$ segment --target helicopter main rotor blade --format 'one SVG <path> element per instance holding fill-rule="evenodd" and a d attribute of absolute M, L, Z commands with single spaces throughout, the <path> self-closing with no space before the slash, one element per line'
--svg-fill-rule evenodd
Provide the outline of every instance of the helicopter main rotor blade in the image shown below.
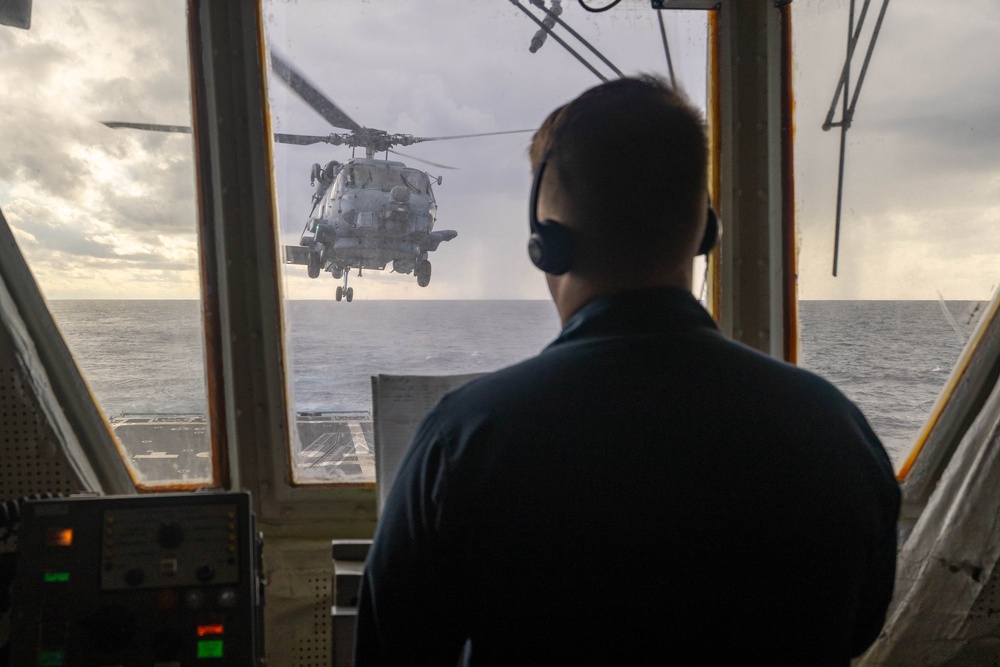
<path fill-rule="evenodd" d="M 389 149 L 388 152 L 398 155 L 407 159 L 425 163 L 438 168 L 453 170 L 458 170 L 459 168 L 433 162 L 429 160 L 402 153 L 395 150 Z"/>
<path fill-rule="evenodd" d="M 333 126 L 354 131 L 362 130 L 362 126 L 353 120 L 342 110 L 288 64 L 272 51 L 271 58 L 273 71 L 305 102 Z"/>
<path fill-rule="evenodd" d="M 307 135 L 280 133 L 274 133 L 275 142 L 279 143 L 301 145 L 309 145 L 319 143 L 331 143 L 330 139 L 330 135 Z"/>
<path fill-rule="evenodd" d="M 420 142 L 444 140 L 490 136 L 520 133 L 534 132 L 536 129 L 526 129 L 522 130 L 516 130 L 481 133 L 432 137 L 413 137 L 407 145 Z"/>
<path fill-rule="evenodd" d="M 183 133 L 192 134 L 192 128 L 185 126 L 139 123 L 112 121 L 100 121 L 106 126 L 113 129 L 119 129 L 124 128 L 163 132 Z"/>
<path fill-rule="evenodd" d="M 309 135 L 282 133 L 274 133 L 274 139 L 278 143 L 301 145 L 309 145 L 319 143 L 338 145 L 344 144 L 344 135 Z M 106 126 L 113 129 L 135 129 L 151 131 L 179 133 L 192 134 L 192 129 L 186 126 L 110 121 L 100 121 Z"/>

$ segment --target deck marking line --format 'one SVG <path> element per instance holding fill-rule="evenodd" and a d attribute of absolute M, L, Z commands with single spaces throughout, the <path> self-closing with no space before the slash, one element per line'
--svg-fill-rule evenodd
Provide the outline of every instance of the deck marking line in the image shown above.
<path fill-rule="evenodd" d="M 309 445 L 303 451 L 310 449 L 314 447 L 321 447 L 327 443 L 335 434 L 332 432 L 325 432 L 321 434 Z"/>
<path fill-rule="evenodd" d="M 352 436 L 355 452 L 358 457 L 358 462 L 362 470 L 363 475 L 373 480 L 375 479 L 375 472 L 374 461 L 365 436 L 359 422 L 355 421 L 351 421 L 348 425 Z"/>

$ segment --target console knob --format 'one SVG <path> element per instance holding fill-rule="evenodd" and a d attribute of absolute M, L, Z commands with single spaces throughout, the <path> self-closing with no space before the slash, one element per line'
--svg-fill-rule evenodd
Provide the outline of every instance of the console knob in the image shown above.
<path fill-rule="evenodd" d="M 192 589 L 185 594 L 184 602 L 186 607 L 191 610 L 198 610 L 204 605 L 205 599 L 204 595 L 200 590 Z"/>
<path fill-rule="evenodd" d="M 218 606 L 224 608 L 230 608 L 235 606 L 237 600 L 236 591 L 227 588 L 220 592 L 218 599 Z"/>
<path fill-rule="evenodd" d="M 182 526 L 175 522 L 165 522 L 160 524 L 158 531 L 157 538 L 158 542 L 163 549 L 175 549 L 183 542 L 184 536 Z"/>
<path fill-rule="evenodd" d="M 215 577 L 215 568 L 210 564 L 206 564 L 197 568 L 196 573 L 195 573 L 198 580 L 204 583 L 210 582 Z"/>
<path fill-rule="evenodd" d="M 126 570 L 123 576 L 125 583 L 130 586 L 135 587 L 141 585 L 144 580 L 144 571 L 139 568 L 131 568 Z"/>

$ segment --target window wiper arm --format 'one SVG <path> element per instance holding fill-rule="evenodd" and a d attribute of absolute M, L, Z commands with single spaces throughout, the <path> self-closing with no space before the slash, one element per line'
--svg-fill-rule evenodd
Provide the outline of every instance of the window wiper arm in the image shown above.
<path fill-rule="evenodd" d="M 421 191 L 413 184 L 408 180 L 406 176 L 401 173 L 400 177 L 404 184 L 411 189 L 414 193 L 421 194 Z"/>

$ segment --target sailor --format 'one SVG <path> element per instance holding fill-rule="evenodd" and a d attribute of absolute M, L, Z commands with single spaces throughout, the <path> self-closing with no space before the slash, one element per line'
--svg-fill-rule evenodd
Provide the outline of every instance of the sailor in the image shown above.
<path fill-rule="evenodd" d="M 445 396 L 419 425 L 382 512 L 360 589 L 356 665 L 455 664 L 463 652 L 471 665 L 587 665 L 682 664 L 846 665 L 878 636 L 893 591 L 900 493 L 887 454 L 860 411 L 833 386 L 817 376 L 727 339 L 692 294 L 692 259 L 714 243 L 713 218 L 706 209 L 707 141 L 700 113 L 659 78 L 618 79 L 592 89 L 550 115 L 533 138 L 530 155 L 535 176 L 530 257 L 542 269 L 564 328 L 558 338 L 536 357 L 477 380 Z"/>
<path fill-rule="evenodd" d="M 315 185 L 315 190 L 312 196 L 312 202 L 314 206 L 321 200 L 323 196 L 338 174 L 341 168 L 341 163 L 334 161 L 329 161 L 322 169 L 318 163 L 313 164 L 310 171 L 310 185 Z"/>

